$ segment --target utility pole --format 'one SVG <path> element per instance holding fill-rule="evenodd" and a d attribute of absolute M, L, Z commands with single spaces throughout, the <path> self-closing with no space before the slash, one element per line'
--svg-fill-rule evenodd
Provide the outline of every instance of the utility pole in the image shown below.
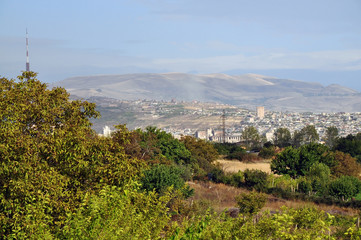
<path fill-rule="evenodd" d="M 226 134 L 225 130 L 226 132 L 225 128 L 226 128 L 225 122 L 226 118 L 225 111 L 223 108 L 222 121 L 222 133 L 223 143 L 227 142 L 226 141 Z"/>

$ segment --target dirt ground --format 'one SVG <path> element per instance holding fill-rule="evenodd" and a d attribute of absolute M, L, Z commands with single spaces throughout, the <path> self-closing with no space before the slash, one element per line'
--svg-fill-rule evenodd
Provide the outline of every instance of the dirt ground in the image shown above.
<path fill-rule="evenodd" d="M 251 163 L 246 163 L 235 160 L 225 160 L 221 159 L 223 160 L 219 160 L 216 162 L 220 163 L 224 171 L 229 172 L 238 172 L 239 170 L 243 171 L 247 169 L 251 170 L 255 169 L 256 170 L 260 170 L 271 174 L 270 161 L 266 161 Z"/>

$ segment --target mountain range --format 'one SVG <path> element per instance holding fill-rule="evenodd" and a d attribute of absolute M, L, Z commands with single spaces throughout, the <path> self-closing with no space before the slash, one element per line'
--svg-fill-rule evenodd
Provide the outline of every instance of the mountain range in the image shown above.
<path fill-rule="evenodd" d="M 335 84 L 324 86 L 319 83 L 311 82 L 298 81 L 254 74 L 248 74 L 236 76 L 224 74 L 196 74 L 174 73 L 142 73 L 140 74 L 108 75 L 103 75 L 72 77 L 58 82 L 53 85 L 64 87 L 72 95 L 86 99 L 90 97 L 97 96 L 126 100 L 146 99 L 151 100 L 163 100 L 168 101 L 172 99 L 186 101 L 219 102 L 249 108 L 253 108 L 256 106 L 264 106 L 268 109 L 278 111 L 297 111 L 302 112 L 306 111 L 319 112 L 361 112 L 361 93 L 355 90 Z"/>

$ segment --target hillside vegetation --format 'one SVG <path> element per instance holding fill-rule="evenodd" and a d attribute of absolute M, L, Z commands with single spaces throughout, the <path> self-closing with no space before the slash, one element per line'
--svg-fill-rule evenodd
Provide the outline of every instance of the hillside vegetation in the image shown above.
<path fill-rule="evenodd" d="M 264 172 L 255 170 L 226 174 L 216 163 L 220 152 L 234 151 L 233 156 L 245 156 L 245 150 L 236 146 L 216 146 L 211 143 L 188 136 L 178 140 L 162 130 L 152 127 L 130 131 L 123 125 L 116 125 L 116 131 L 109 137 L 98 136 L 91 128 L 90 119 L 98 117 L 94 104 L 79 100 L 69 100 L 69 94 L 62 88 L 47 89 L 46 85 L 37 80 L 34 72 L 24 72 L 17 80 L 0 77 L 0 239 L 309 239 L 313 238 L 342 239 L 358 239 L 361 234 L 356 218 L 325 212 L 314 205 L 299 208 L 283 207 L 277 211 L 262 211 L 270 198 L 269 193 L 291 199 L 300 198 L 315 202 L 325 197 L 337 205 L 358 207 L 359 202 L 354 197 L 361 192 L 361 184 L 357 177 L 345 175 L 350 166 L 358 166 L 355 159 L 343 152 L 335 152 L 322 145 L 312 143 L 297 148 L 290 147 L 276 155 L 271 167 L 273 171 L 284 176 L 276 178 Z M 212 207 L 204 197 L 199 198 L 200 188 L 190 181 L 222 183 L 233 187 L 238 192 L 234 199 L 236 214 Z"/>

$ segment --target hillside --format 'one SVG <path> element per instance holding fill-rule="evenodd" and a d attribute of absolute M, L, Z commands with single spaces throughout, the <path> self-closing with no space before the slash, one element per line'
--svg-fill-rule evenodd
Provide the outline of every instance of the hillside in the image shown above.
<path fill-rule="evenodd" d="M 169 100 L 174 99 L 188 101 L 196 100 L 206 102 L 216 102 L 235 105 L 249 108 L 262 105 L 272 110 L 307 111 L 320 112 L 357 112 L 361 111 L 361 94 L 355 90 L 334 84 L 329 86 L 324 86 L 318 83 L 305 82 L 271 77 L 254 74 L 249 74 L 237 76 L 233 76 L 224 74 L 207 74 L 201 75 L 178 73 L 165 73 L 161 74 L 137 74 L 115 75 L 105 75 L 74 77 L 63 80 L 54 85 L 65 87 L 72 94 L 86 99 L 93 96 L 110 97 L 110 98 L 131 100 L 140 99 Z"/>

